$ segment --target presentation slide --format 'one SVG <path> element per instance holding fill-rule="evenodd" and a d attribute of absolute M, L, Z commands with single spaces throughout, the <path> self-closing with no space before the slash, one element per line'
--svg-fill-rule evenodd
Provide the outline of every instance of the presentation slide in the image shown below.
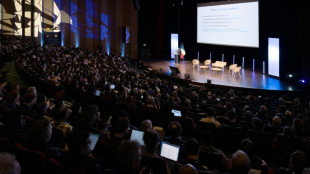
<path fill-rule="evenodd" d="M 246 2 L 238 2 L 234 1 L 232 2 L 228 2 L 224 5 L 223 2 L 211 3 L 203 3 L 197 5 L 197 43 L 220 45 L 231 46 L 236 46 L 258 48 L 259 46 L 259 5 L 258 1 Z"/>

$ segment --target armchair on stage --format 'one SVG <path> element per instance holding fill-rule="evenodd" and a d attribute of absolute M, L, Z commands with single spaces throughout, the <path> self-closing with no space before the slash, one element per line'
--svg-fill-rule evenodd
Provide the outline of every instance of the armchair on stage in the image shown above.
<path fill-rule="evenodd" d="M 225 69 L 225 67 L 227 64 L 227 62 L 219 61 L 214 62 L 216 63 L 212 63 L 212 67 L 211 70 L 217 71 L 221 71 Z"/>
<path fill-rule="evenodd" d="M 195 66 L 199 66 L 199 60 L 198 59 L 194 59 L 192 61 L 193 65 L 193 69 Z"/>
<path fill-rule="evenodd" d="M 211 64 L 211 60 L 209 59 L 208 59 L 204 61 L 204 66 L 200 66 L 200 69 L 209 69 Z"/>

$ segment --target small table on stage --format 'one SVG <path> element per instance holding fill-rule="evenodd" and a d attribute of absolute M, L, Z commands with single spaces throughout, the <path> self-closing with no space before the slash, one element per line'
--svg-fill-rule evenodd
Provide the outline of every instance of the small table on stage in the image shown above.
<path fill-rule="evenodd" d="M 221 72 L 223 70 L 220 68 L 211 68 L 212 71 L 210 72 L 216 71 L 217 72 Z"/>
<path fill-rule="evenodd" d="M 199 66 L 200 69 L 209 69 L 211 67 L 207 66 L 203 65 L 205 66 Z"/>

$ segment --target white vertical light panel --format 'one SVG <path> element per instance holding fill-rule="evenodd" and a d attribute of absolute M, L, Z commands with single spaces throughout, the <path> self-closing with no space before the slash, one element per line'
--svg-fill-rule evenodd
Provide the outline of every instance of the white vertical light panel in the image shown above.
<path fill-rule="evenodd" d="M 174 60 L 175 54 L 177 52 L 178 48 L 178 34 L 176 34 L 172 33 L 171 36 L 171 58 L 173 58 Z"/>
<path fill-rule="evenodd" d="M 3 9 L 2 11 L 3 7 L 2 4 L 3 2 L 2 1 L 4 0 L 0 0 L 0 21 L 4 20 L 3 19 Z M 0 22 L 0 33 L 2 33 L 2 22 Z"/>
<path fill-rule="evenodd" d="M 15 37 L 16 36 L 22 36 L 22 2 L 18 0 L 15 0 L 14 3 L 15 10 L 14 15 L 14 23 L 15 21 L 13 29 Z"/>
<path fill-rule="evenodd" d="M 279 38 L 268 38 L 268 74 L 274 76 L 279 77 L 280 68 L 279 67 Z"/>
<path fill-rule="evenodd" d="M 52 10 L 54 19 L 53 26 L 53 32 L 60 32 L 61 22 L 61 1 L 57 1 L 60 3 L 58 5 L 54 0 L 53 3 L 53 12 Z"/>
<path fill-rule="evenodd" d="M 26 0 L 25 3 L 25 15 L 26 21 L 28 21 L 25 25 L 25 36 L 31 36 L 31 29 L 32 25 L 31 20 L 31 0 Z"/>

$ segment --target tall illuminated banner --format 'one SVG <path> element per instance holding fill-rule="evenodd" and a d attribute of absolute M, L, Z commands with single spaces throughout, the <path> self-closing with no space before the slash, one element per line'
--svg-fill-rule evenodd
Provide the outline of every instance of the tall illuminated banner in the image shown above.
<path fill-rule="evenodd" d="M 171 37 L 171 58 L 174 59 L 175 55 L 176 51 L 177 53 L 178 47 L 178 34 L 173 34 L 172 32 Z"/>
<path fill-rule="evenodd" d="M 280 62 L 279 57 L 280 59 L 279 50 L 279 38 L 268 38 L 268 74 L 274 76 L 279 77 L 280 71 L 279 64 Z"/>

